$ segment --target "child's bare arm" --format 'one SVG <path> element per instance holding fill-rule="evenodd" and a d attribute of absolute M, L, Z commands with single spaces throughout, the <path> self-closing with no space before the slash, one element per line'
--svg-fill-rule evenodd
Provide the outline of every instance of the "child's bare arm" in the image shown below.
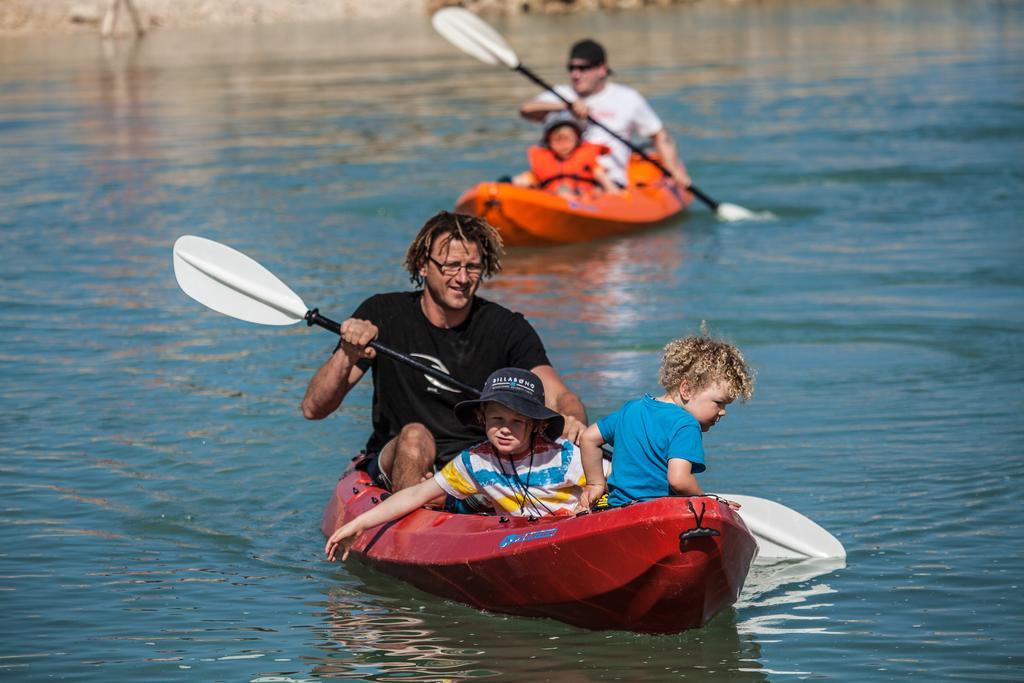
<path fill-rule="evenodd" d="M 604 494 L 606 487 L 606 480 L 603 465 L 603 454 L 601 448 L 605 441 L 596 423 L 586 428 L 580 437 L 581 461 L 586 479 L 586 484 L 576 510 L 588 510 Z"/>
<path fill-rule="evenodd" d="M 325 547 L 325 553 L 329 561 L 337 560 L 339 546 L 343 546 L 342 562 L 347 558 L 351 545 L 362 531 L 398 518 L 424 505 L 445 492 L 433 477 L 417 485 L 394 493 L 374 508 L 349 521 L 334 532 L 327 541 Z"/>
<path fill-rule="evenodd" d="M 533 187 L 537 185 L 536 176 L 529 170 L 518 174 L 512 178 L 512 184 L 518 187 Z"/>
<path fill-rule="evenodd" d="M 613 182 L 605 169 L 599 165 L 595 165 L 594 172 L 594 177 L 604 191 L 614 194 L 618 194 L 621 190 L 615 182 Z"/>
<path fill-rule="evenodd" d="M 686 459 L 680 458 L 671 458 L 668 462 L 668 482 L 672 490 L 676 493 L 682 495 L 703 495 L 703 491 L 692 472 L 692 463 Z"/>

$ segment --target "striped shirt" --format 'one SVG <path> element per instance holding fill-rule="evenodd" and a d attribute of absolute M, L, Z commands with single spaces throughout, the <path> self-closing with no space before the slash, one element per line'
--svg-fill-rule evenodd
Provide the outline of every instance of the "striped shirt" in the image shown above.
<path fill-rule="evenodd" d="M 497 455 L 489 441 L 483 442 L 463 451 L 446 465 L 434 478 L 445 492 L 460 500 L 476 494 L 482 494 L 490 500 L 497 514 L 538 517 L 551 514 L 570 514 L 579 499 L 585 480 L 578 448 L 571 442 L 561 438 L 552 442 L 538 435 L 535 439 L 533 451 L 519 456 L 513 461 L 506 456 Z"/>

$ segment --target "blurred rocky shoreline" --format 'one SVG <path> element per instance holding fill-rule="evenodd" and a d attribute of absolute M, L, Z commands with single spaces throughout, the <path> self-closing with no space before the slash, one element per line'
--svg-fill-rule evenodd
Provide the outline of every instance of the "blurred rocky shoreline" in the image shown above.
<path fill-rule="evenodd" d="M 338 20 L 349 18 L 381 18 L 389 16 L 426 15 L 445 5 L 458 4 L 480 13 L 530 12 L 549 13 L 635 8 L 650 5 L 665 5 L 696 0 L 463 0 L 275 0 L 0 0 L 0 34 L 100 32 L 121 35 L 164 28 L 215 25 L 267 24 Z"/>

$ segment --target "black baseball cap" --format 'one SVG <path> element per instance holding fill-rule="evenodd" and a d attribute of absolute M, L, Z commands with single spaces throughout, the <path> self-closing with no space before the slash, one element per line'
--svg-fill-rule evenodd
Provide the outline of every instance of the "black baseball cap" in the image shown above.
<path fill-rule="evenodd" d="M 503 368 L 492 373 L 487 379 L 479 398 L 458 403 L 454 410 L 459 420 L 466 424 L 475 422 L 476 408 L 486 402 L 493 401 L 531 419 L 549 421 L 544 433 L 548 438 L 554 440 L 561 436 L 564 426 L 563 416 L 544 405 L 544 389 L 541 379 L 530 371 L 518 368 Z"/>
<path fill-rule="evenodd" d="M 587 62 L 589 66 L 597 66 L 602 64 L 606 64 L 607 59 L 605 50 L 601 44 L 593 40 L 588 38 L 579 41 L 572 46 L 569 56 L 569 60 L 582 60 Z"/>

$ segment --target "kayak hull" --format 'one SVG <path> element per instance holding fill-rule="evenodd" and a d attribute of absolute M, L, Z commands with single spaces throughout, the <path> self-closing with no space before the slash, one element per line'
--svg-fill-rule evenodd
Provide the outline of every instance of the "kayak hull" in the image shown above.
<path fill-rule="evenodd" d="M 672 497 L 575 517 L 546 517 L 538 520 L 492 515 L 465 515 L 421 508 L 396 521 L 365 531 L 352 547 L 352 558 L 436 595 L 495 612 L 552 618 L 587 629 L 671 633 L 702 626 L 713 616 L 736 601 L 756 552 L 756 542 L 738 515 L 714 497 Z M 322 530 L 327 536 L 346 520 L 371 508 L 388 495 L 384 490 L 372 485 L 367 473 L 351 467 L 340 479 L 322 518 Z M 701 526 L 719 533 L 682 540 L 680 534 L 696 527 L 702 509 Z"/>
<path fill-rule="evenodd" d="M 629 168 L 630 185 L 619 194 L 586 194 L 579 197 L 568 197 L 537 189 L 517 187 L 509 183 L 487 182 L 478 184 L 462 194 L 456 202 L 456 211 L 482 217 L 499 230 L 507 246 L 537 246 L 574 243 L 621 235 L 656 226 L 676 218 L 692 201 L 692 195 L 666 182 L 655 168 L 636 157 Z"/>

